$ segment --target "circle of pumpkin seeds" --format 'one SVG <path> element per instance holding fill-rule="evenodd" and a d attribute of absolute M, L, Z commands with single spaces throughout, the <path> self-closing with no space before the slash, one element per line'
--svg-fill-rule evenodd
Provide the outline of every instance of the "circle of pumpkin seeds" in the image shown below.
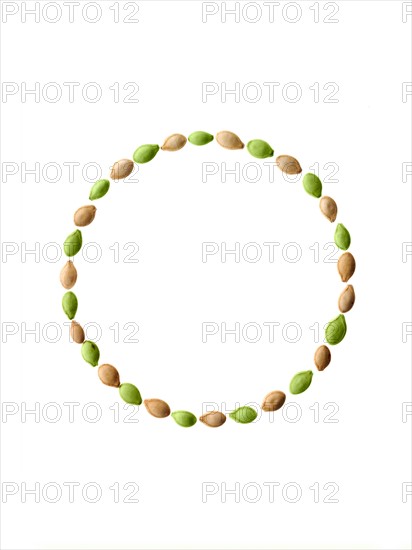
<path fill-rule="evenodd" d="M 81 230 L 77 229 L 68 235 L 64 243 L 64 251 L 68 259 L 60 273 L 60 281 L 63 287 L 69 291 L 64 294 L 62 302 L 63 310 L 71 321 L 70 334 L 72 341 L 82 345 L 81 350 L 83 359 L 94 367 L 98 365 L 101 352 L 94 342 L 85 340 L 83 327 L 74 319 L 78 308 L 78 297 L 70 290 L 77 282 L 77 272 L 73 260 L 75 255 L 80 251 L 83 242 Z M 113 164 L 110 174 L 112 180 L 124 179 L 132 173 L 135 163 L 144 164 L 154 159 L 159 150 L 175 152 L 183 148 L 188 142 L 196 146 L 206 145 L 214 141 L 214 137 L 206 131 L 191 132 L 188 138 L 180 134 L 173 134 L 166 138 L 162 146 L 155 144 L 141 145 L 134 151 L 133 160 L 121 159 Z M 346 334 L 347 327 L 344 314 L 353 307 L 355 300 L 353 285 L 347 285 L 340 295 L 338 302 L 340 314 L 326 325 L 325 339 L 328 344 L 335 345 L 341 342 Z M 97 369 L 100 380 L 106 385 L 118 388 L 120 395 L 125 402 L 139 406 L 143 402 L 138 387 L 130 383 L 121 383 L 119 374 L 116 368 L 110 364 L 104 363 Z M 345 252 L 340 256 L 337 265 L 342 282 L 346 282 L 354 275 L 356 264 L 353 255 L 347 251 L 351 243 L 350 233 L 342 223 L 337 223 L 334 238 L 336 246 Z M 338 209 L 335 201 L 330 196 L 322 196 L 322 182 L 316 174 L 308 172 L 302 179 L 303 187 L 308 194 L 320 200 L 319 207 L 323 215 L 332 223 L 336 220 Z M 197 417 L 189 411 L 179 410 L 172 412 L 168 404 L 160 398 L 144 399 L 145 407 L 149 414 L 156 418 L 172 417 L 179 426 L 190 427 L 197 423 Z M 246 150 L 255 158 L 265 159 L 274 155 L 272 147 L 264 140 L 254 139 L 247 142 Z M 229 150 L 242 150 L 245 144 L 234 132 L 222 131 L 217 133 L 215 141 L 222 147 Z M 289 390 L 294 395 L 304 392 L 312 383 L 313 371 L 299 371 L 291 380 Z M 301 174 L 302 169 L 298 160 L 292 156 L 283 154 L 276 157 L 275 163 L 282 172 L 289 175 Z M 286 399 L 286 394 L 278 389 L 268 393 L 262 401 L 261 411 L 273 411 L 280 410 Z M 94 221 L 97 209 L 94 205 L 86 205 L 78 208 L 74 214 L 74 222 L 76 227 L 85 227 Z M 254 422 L 259 414 L 253 407 L 242 406 L 227 415 L 237 423 L 246 424 Z M 218 410 L 214 410 L 202 415 L 198 418 L 204 425 L 215 428 L 223 425 L 226 421 L 226 415 Z M 313 358 L 318 371 L 322 371 L 331 363 L 331 351 L 325 344 L 317 348 Z M 110 184 L 109 179 L 97 180 L 90 191 L 89 200 L 94 201 L 103 197 L 109 192 Z"/>

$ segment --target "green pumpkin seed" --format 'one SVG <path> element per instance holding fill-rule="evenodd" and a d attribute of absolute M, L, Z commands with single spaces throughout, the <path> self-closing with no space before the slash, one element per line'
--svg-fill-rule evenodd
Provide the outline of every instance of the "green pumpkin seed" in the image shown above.
<path fill-rule="evenodd" d="M 230 418 L 241 424 L 247 424 L 253 422 L 257 418 L 257 414 L 256 410 L 247 406 L 243 406 L 229 413 Z"/>
<path fill-rule="evenodd" d="M 81 351 L 83 359 L 94 367 L 98 365 L 100 354 L 98 346 L 94 342 L 88 341 L 84 341 L 82 345 Z"/>
<path fill-rule="evenodd" d="M 141 405 L 142 401 L 141 395 L 137 387 L 130 383 L 122 383 L 119 388 L 119 392 L 122 399 L 127 403 L 135 405 Z"/>
<path fill-rule="evenodd" d="M 312 196 L 316 198 L 320 198 L 322 193 L 322 184 L 320 179 L 315 174 L 311 173 L 307 173 L 303 179 L 303 186 L 306 192 Z"/>
<path fill-rule="evenodd" d="M 290 392 L 293 394 L 299 394 L 303 392 L 308 389 L 311 384 L 313 375 L 313 371 L 301 371 L 295 375 L 292 379 L 290 383 Z"/>
<path fill-rule="evenodd" d="M 349 247 L 351 243 L 351 238 L 349 233 L 345 226 L 343 224 L 339 223 L 336 228 L 334 236 L 335 243 L 338 247 L 339 248 L 343 250 L 347 250 Z"/>
<path fill-rule="evenodd" d="M 80 251 L 82 244 L 82 234 L 80 230 L 76 230 L 67 237 L 64 243 L 64 251 L 67 257 L 71 257 L 75 255 Z"/>
<path fill-rule="evenodd" d="M 187 411 L 180 410 L 172 413 L 171 415 L 177 424 L 185 428 L 190 427 L 196 424 L 197 420 L 196 416 L 191 413 Z"/>
<path fill-rule="evenodd" d="M 89 199 L 91 200 L 95 200 L 101 198 L 105 195 L 106 195 L 109 190 L 110 186 L 110 181 L 106 179 L 102 179 L 97 181 L 96 181 L 94 185 L 92 187 L 89 195 Z"/>
<path fill-rule="evenodd" d="M 137 163 L 142 164 L 146 163 L 150 161 L 155 157 L 159 150 L 159 145 L 155 144 L 149 144 L 140 146 L 136 149 L 133 155 L 133 160 Z"/>
<path fill-rule="evenodd" d="M 265 141 L 258 139 L 248 141 L 247 148 L 250 154 L 256 158 L 261 159 L 273 157 L 274 151 L 270 145 Z"/>
<path fill-rule="evenodd" d="M 331 345 L 335 345 L 341 342 L 346 335 L 347 327 L 345 318 L 343 314 L 341 314 L 327 324 L 325 331 L 325 338 L 327 342 Z"/>
<path fill-rule="evenodd" d="M 197 131 L 192 133 L 188 136 L 188 141 L 193 144 L 198 146 L 202 146 L 207 144 L 214 140 L 214 136 L 206 132 L 201 131 Z"/>
<path fill-rule="evenodd" d="M 78 301 L 76 296 L 73 292 L 69 291 L 64 294 L 62 301 L 62 305 L 64 312 L 70 320 L 74 319 L 75 316 L 77 311 L 78 305 Z"/>

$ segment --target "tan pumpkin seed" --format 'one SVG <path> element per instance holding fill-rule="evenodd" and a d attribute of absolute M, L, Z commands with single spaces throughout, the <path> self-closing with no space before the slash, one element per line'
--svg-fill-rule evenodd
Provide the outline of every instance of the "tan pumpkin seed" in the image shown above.
<path fill-rule="evenodd" d="M 60 281 L 62 285 L 65 289 L 71 289 L 75 284 L 77 280 L 77 271 L 72 261 L 68 260 L 63 267 L 60 273 Z"/>
<path fill-rule="evenodd" d="M 350 252 L 346 252 L 339 257 L 337 265 L 338 271 L 340 275 L 343 282 L 347 282 L 351 278 L 354 273 L 356 268 L 356 264 L 355 260 L 353 256 Z"/>
<path fill-rule="evenodd" d="M 74 222 L 76 226 L 83 227 L 89 225 L 94 220 L 96 212 L 96 207 L 92 205 L 88 205 L 79 208 L 74 215 Z"/>
<path fill-rule="evenodd" d="M 164 418 L 169 416 L 171 412 L 169 405 L 164 401 L 160 399 L 147 399 L 143 401 L 148 413 L 157 418 Z"/>
<path fill-rule="evenodd" d="M 133 171 L 134 165 L 133 161 L 128 159 L 122 159 L 116 162 L 115 162 L 112 168 L 110 176 L 112 180 L 116 180 L 123 179 L 130 175 Z"/>
<path fill-rule="evenodd" d="M 76 343 L 81 344 L 84 342 L 85 338 L 85 334 L 83 329 L 81 325 L 75 321 L 73 320 L 71 323 L 70 332 L 70 336 L 72 340 Z"/>
<path fill-rule="evenodd" d="M 120 377 L 118 372 L 116 368 L 109 364 L 101 364 L 98 369 L 98 375 L 103 384 L 113 387 L 120 387 Z"/>
<path fill-rule="evenodd" d="M 177 151 L 183 148 L 187 142 L 187 138 L 184 136 L 180 134 L 173 134 L 171 135 L 165 139 L 164 143 L 161 147 L 162 150 L 167 151 Z"/>
<path fill-rule="evenodd" d="M 337 214 L 337 204 L 331 197 L 325 196 L 321 198 L 319 205 L 320 205 L 320 209 L 322 213 L 330 222 L 334 222 L 336 220 Z"/>
<path fill-rule="evenodd" d="M 223 147 L 230 150 L 238 150 L 244 148 L 244 144 L 237 135 L 229 131 L 222 131 L 217 133 L 216 137 L 216 141 Z"/>
<path fill-rule="evenodd" d="M 331 359 L 331 353 L 328 347 L 324 345 L 321 345 L 316 351 L 314 357 L 314 361 L 316 366 L 319 371 L 323 371 L 330 363 Z"/>
<path fill-rule="evenodd" d="M 347 286 L 340 295 L 338 303 L 339 309 L 342 313 L 345 313 L 351 310 L 354 304 L 355 300 L 355 294 L 354 289 L 352 285 L 347 285 Z"/>
<path fill-rule="evenodd" d="M 276 158 L 276 162 L 281 171 L 287 174 L 294 175 L 299 174 L 303 171 L 298 161 L 294 157 L 287 155 L 281 155 Z"/>
<path fill-rule="evenodd" d="M 266 395 L 263 401 L 261 409 L 267 412 L 270 411 L 275 411 L 281 408 L 285 402 L 286 396 L 284 392 L 280 391 L 272 391 Z"/>
<path fill-rule="evenodd" d="M 219 411 L 211 411 L 199 417 L 199 420 L 206 425 L 213 428 L 222 426 L 226 421 L 226 416 L 222 413 Z"/>

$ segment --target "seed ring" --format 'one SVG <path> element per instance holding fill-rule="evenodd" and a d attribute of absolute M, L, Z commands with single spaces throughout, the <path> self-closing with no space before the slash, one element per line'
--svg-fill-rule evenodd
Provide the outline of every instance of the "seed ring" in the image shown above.
<path fill-rule="evenodd" d="M 124 179 L 132 173 L 135 164 L 144 164 L 153 160 L 159 151 L 177 151 L 183 148 L 188 142 L 196 146 L 203 146 L 212 142 L 215 138 L 219 145 L 228 150 L 241 150 L 246 146 L 237 135 L 228 131 L 217 132 L 216 136 L 203 131 L 196 131 L 186 137 L 180 134 L 171 134 L 160 148 L 158 144 L 145 144 L 138 147 L 133 154 L 133 161 L 129 159 L 122 159 L 114 163 L 111 169 L 110 179 L 115 180 Z M 81 230 L 76 228 L 64 241 L 64 252 L 69 259 L 60 271 L 60 282 L 67 291 L 63 296 L 62 303 L 63 311 L 71 321 L 70 334 L 72 341 L 81 345 L 81 352 L 83 359 L 94 367 L 99 366 L 100 351 L 96 343 L 86 339 L 83 328 L 75 319 L 78 307 L 78 297 L 71 291 L 77 280 L 77 271 L 71 259 L 81 250 L 83 241 Z M 352 309 L 355 301 L 355 293 L 352 285 L 347 285 L 339 296 L 338 305 L 340 314 L 327 324 L 325 330 L 325 339 L 328 344 L 335 345 L 341 342 L 346 334 L 347 328 L 345 314 Z M 98 371 L 98 375 L 103 384 L 117 388 L 121 397 L 127 404 L 142 405 L 142 398 L 139 390 L 134 384 L 121 382 L 119 373 L 115 367 L 109 364 L 100 364 Z M 337 265 L 342 282 L 347 282 L 355 272 L 356 264 L 354 257 L 348 250 L 351 243 L 350 233 L 342 223 L 337 223 L 334 238 L 336 246 L 345 252 L 339 257 Z M 322 214 L 332 223 L 336 221 L 338 210 L 336 203 L 330 196 L 322 196 L 322 182 L 316 174 L 309 172 L 302 178 L 303 187 L 308 194 L 320 200 L 319 205 Z M 185 410 L 177 410 L 173 412 L 165 401 L 155 398 L 151 398 L 144 401 L 145 408 L 153 417 L 160 418 L 171 416 L 177 424 L 183 427 L 190 427 L 196 424 L 198 418 L 192 413 Z M 259 160 L 274 157 L 274 150 L 265 140 L 253 139 L 247 143 L 246 148 L 251 155 Z M 294 395 L 302 393 L 308 389 L 312 382 L 313 370 L 299 372 L 293 376 L 289 386 L 290 393 Z M 279 410 L 285 403 L 286 395 L 282 390 L 270 391 L 264 398 L 260 409 L 265 412 Z M 279 155 L 274 162 L 283 173 L 290 175 L 302 174 L 302 169 L 297 159 L 289 155 Z M 77 209 L 74 215 L 74 222 L 77 227 L 87 227 L 95 218 L 97 208 L 93 205 L 86 205 Z M 227 415 L 239 424 L 248 424 L 255 421 L 258 413 L 253 407 L 241 406 Z M 226 422 L 227 416 L 220 411 L 214 410 L 200 416 L 199 420 L 208 427 L 220 427 Z M 315 350 L 314 362 L 318 371 L 322 371 L 331 363 L 331 353 L 328 346 L 322 345 Z M 89 199 L 93 201 L 100 199 L 108 193 L 110 186 L 108 178 L 96 181 L 90 192 Z"/>

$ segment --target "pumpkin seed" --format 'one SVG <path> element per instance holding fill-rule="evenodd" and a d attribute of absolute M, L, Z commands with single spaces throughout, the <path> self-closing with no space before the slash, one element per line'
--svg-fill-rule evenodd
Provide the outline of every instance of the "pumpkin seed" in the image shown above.
<path fill-rule="evenodd" d="M 162 146 L 161 149 L 165 151 L 177 151 L 184 147 L 187 141 L 186 137 L 180 134 L 173 134 L 168 137 L 167 137 Z"/>
<path fill-rule="evenodd" d="M 186 411 L 180 410 L 172 413 L 171 415 L 177 424 L 185 428 L 193 426 L 197 421 L 197 420 L 196 416 L 192 414 L 193 413 Z"/>
<path fill-rule="evenodd" d="M 201 131 L 198 131 L 191 133 L 188 138 L 188 141 L 193 144 L 197 146 L 201 146 L 205 145 L 209 143 L 214 140 L 213 135 L 212 135 L 206 132 Z"/>
<path fill-rule="evenodd" d="M 70 334 L 71 338 L 75 343 L 79 343 L 80 344 L 84 342 L 85 338 L 85 334 L 83 329 L 81 325 L 75 321 L 73 319 L 71 325 L 70 330 Z"/>
<path fill-rule="evenodd" d="M 84 331 L 80 324 L 73 320 L 78 308 L 78 301 L 74 292 L 65 292 L 62 302 L 63 310 L 71 321 L 70 334 L 75 343 L 82 343 L 81 353 L 85 361 L 96 367 L 100 356 L 99 347 L 93 342 L 84 340 Z M 108 364 L 102 364 L 98 370 L 99 377 L 104 384 L 119 388 L 120 397 L 127 403 L 139 405 L 143 402 L 137 387 L 129 383 L 120 384 L 120 377 L 116 368 Z M 346 334 L 347 329 L 344 315 L 340 314 L 326 325 L 325 337 L 328 344 L 335 345 L 342 341 Z M 313 371 L 303 371 L 296 374 L 290 382 L 290 390 L 292 394 L 303 393 L 312 383 Z M 270 145 L 261 139 L 248 141 L 247 148 L 252 156 L 262 159 L 274 156 L 274 152 Z M 244 144 L 236 134 L 228 131 L 217 132 L 216 140 L 222 147 L 233 150 L 244 148 Z M 135 162 L 141 164 L 151 161 L 159 151 L 159 146 L 155 144 L 146 144 L 137 148 L 132 156 Z M 346 282 L 353 274 L 356 268 L 354 257 L 348 252 L 339 258 L 338 268 L 342 281 Z M 262 406 L 263 411 L 275 411 L 281 408 L 285 402 L 286 396 L 282 391 L 273 391 L 265 396 Z M 96 209 L 92 204 L 79 208 L 74 215 L 75 226 L 81 227 L 89 225 L 95 219 Z M 303 171 L 297 159 L 288 155 L 279 155 L 276 160 L 278 167 L 286 174 L 298 174 Z M 167 417 L 170 413 L 170 405 L 159 399 L 147 399 L 144 403 L 149 413 L 158 418 Z M 76 230 L 68 236 L 64 244 L 64 253 L 70 257 L 76 255 L 82 247 L 82 234 L 80 230 Z M 258 415 L 256 410 L 248 406 L 243 406 L 230 413 L 230 418 L 239 423 L 247 424 L 255 421 Z M 321 197 L 322 189 L 321 180 L 314 173 L 307 173 L 303 179 L 303 186 L 307 193 L 317 198 Z M 111 171 L 111 179 L 123 179 L 132 173 L 134 165 L 132 160 L 122 159 L 114 164 Z M 71 289 L 77 281 L 77 271 L 70 259 L 61 270 L 60 279 L 64 288 Z M 355 293 L 352 285 L 347 285 L 339 298 L 338 306 L 341 312 L 345 313 L 351 309 L 355 301 Z M 337 219 L 337 203 L 330 197 L 325 196 L 320 199 L 320 210 L 332 223 Z M 336 245 L 343 250 L 347 250 L 351 242 L 350 234 L 343 224 L 337 224 L 334 237 Z M 170 414 L 177 424 L 183 427 L 192 427 L 197 421 L 196 416 L 187 411 L 179 410 Z M 172 134 L 165 141 L 161 149 L 167 151 L 176 151 L 184 147 L 187 141 L 186 137 L 180 134 Z M 322 371 L 330 364 L 331 356 L 329 348 L 323 345 L 316 350 L 314 360 L 318 370 Z M 200 417 L 200 421 L 210 427 L 219 427 L 225 423 L 227 417 L 219 411 L 212 411 Z M 103 197 L 109 190 L 110 184 L 109 180 L 98 180 L 91 189 L 89 199 L 93 200 Z M 201 146 L 211 142 L 215 138 L 207 132 L 198 131 L 193 133 L 187 138 L 192 144 Z"/>
<path fill-rule="evenodd" d="M 213 428 L 222 426 L 226 421 L 226 416 L 222 413 L 219 411 L 211 411 L 199 417 L 199 420 L 206 425 Z"/>
<path fill-rule="evenodd" d="M 323 196 L 320 201 L 319 205 L 322 213 L 330 222 L 334 222 L 336 220 L 337 214 L 337 205 L 335 201 L 330 197 L 326 196 Z"/>
<path fill-rule="evenodd" d="M 321 181 L 315 174 L 311 173 L 307 173 L 303 179 L 303 186 L 306 192 L 312 196 L 316 198 L 320 198 L 322 193 L 322 185 Z"/>
<path fill-rule="evenodd" d="M 354 289 L 352 285 L 347 285 L 347 286 L 340 295 L 338 303 L 339 309 L 342 313 L 345 313 L 351 310 L 354 304 L 355 300 L 355 294 Z"/>
<path fill-rule="evenodd" d="M 83 359 L 94 367 L 98 364 L 100 353 L 98 346 L 94 342 L 88 341 L 84 341 L 82 345 L 81 351 Z"/>
<path fill-rule="evenodd" d="M 96 207 L 92 205 L 88 205 L 79 208 L 74 215 L 74 221 L 75 225 L 81 227 L 89 225 L 94 220 L 96 212 Z"/>
<path fill-rule="evenodd" d="M 116 162 L 115 162 L 111 170 L 111 174 L 110 175 L 111 179 L 116 180 L 123 179 L 127 177 L 132 173 L 134 166 L 133 160 L 127 159 L 122 159 Z"/>
<path fill-rule="evenodd" d="M 63 267 L 60 273 L 60 281 L 62 285 L 65 289 L 71 289 L 75 284 L 77 280 L 77 271 L 72 261 L 68 260 Z"/>
<path fill-rule="evenodd" d="M 307 390 L 311 384 L 313 375 L 313 372 L 309 370 L 310 371 L 302 371 L 296 374 L 292 379 L 290 383 L 290 392 L 293 394 L 299 394 Z"/>
<path fill-rule="evenodd" d="M 75 316 L 77 311 L 78 305 L 78 301 L 76 296 L 73 292 L 69 291 L 64 294 L 62 301 L 62 305 L 64 312 L 71 321 Z"/>
<path fill-rule="evenodd" d="M 142 401 L 141 395 L 137 387 L 130 383 L 122 383 L 119 388 L 119 392 L 122 399 L 127 403 L 135 405 L 141 405 Z"/>
<path fill-rule="evenodd" d="M 256 158 L 261 159 L 273 157 L 274 151 L 270 145 L 265 141 L 258 139 L 248 141 L 247 148 L 250 154 Z"/>
<path fill-rule="evenodd" d="M 110 186 L 110 181 L 106 179 L 102 179 L 97 181 L 96 181 L 94 185 L 92 187 L 89 195 L 89 199 L 92 200 L 96 200 L 103 197 L 109 190 Z"/>
<path fill-rule="evenodd" d="M 341 314 L 327 324 L 325 331 L 325 338 L 328 343 L 332 345 L 336 345 L 342 341 L 346 334 L 347 329 L 346 322 L 344 315 Z"/>
<path fill-rule="evenodd" d="M 353 256 L 350 252 L 346 252 L 339 257 L 337 265 L 338 271 L 340 275 L 343 282 L 347 282 L 351 278 L 355 271 L 356 265 L 355 260 Z"/>
<path fill-rule="evenodd" d="M 64 243 L 64 251 L 67 257 L 71 257 L 76 255 L 80 251 L 82 244 L 82 234 L 80 230 L 76 230 L 70 234 L 66 239 Z"/>
<path fill-rule="evenodd" d="M 280 391 L 272 391 L 266 395 L 263 401 L 261 409 L 266 412 L 271 411 L 275 411 L 281 408 L 285 402 L 286 396 L 284 392 Z"/>
<path fill-rule="evenodd" d="M 160 399 L 147 399 L 143 401 L 148 413 L 157 418 L 164 418 L 170 415 L 171 410 L 168 404 L 164 401 Z"/>
<path fill-rule="evenodd" d="M 281 171 L 287 174 L 292 175 L 296 175 L 301 173 L 302 169 L 298 161 L 294 157 L 287 155 L 281 155 L 276 158 L 276 162 Z"/>
<path fill-rule="evenodd" d="M 331 353 L 328 347 L 324 345 L 321 345 L 316 351 L 314 357 L 314 362 L 316 366 L 319 371 L 323 371 L 330 363 L 331 359 Z"/>
<path fill-rule="evenodd" d="M 351 243 L 351 238 L 349 233 L 345 226 L 343 224 L 339 223 L 336 228 L 334 237 L 335 243 L 338 247 L 339 248 L 343 250 L 347 250 L 349 247 Z"/>
<path fill-rule="evenodd" d="M 216 141 L 223 147 L 230 150 L 238 150 L 244 148 L 244 144 L 237 135 L 231 132 L 227 131 L 221 131 L 216 134 Z"/>
<path fill-rule="evenodd" d="M 135 162 L 139 164 L 143 164 L 151 161 L 155 157 L 159 150 L 159 145 L 155 144 L 147 144 L 138 147 L 133 154 L 133 158 Z"/>
<path fill-rule="evenodd" d="M 113 387 L 120 387 L 120 377 L 118 372 L 116 368 L 109 364 L 103 364 L 99 366 L 98 375 L 103 384 Z"/>
<path fill-rule="evenodd" d="M 257 414 L 256 410 L 248 406 L 242 406 L 237 409 L 229 414 L 230 418 L 236 421 L 237 423 L 246 424 L 253 422 L 257 418 Z"/>

